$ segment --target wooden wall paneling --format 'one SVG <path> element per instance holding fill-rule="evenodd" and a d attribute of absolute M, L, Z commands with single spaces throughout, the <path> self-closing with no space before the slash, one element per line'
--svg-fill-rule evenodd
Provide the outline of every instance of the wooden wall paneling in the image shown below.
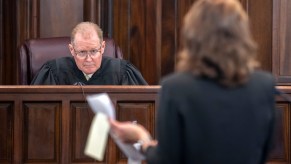
<path fill-rule="evenodd" d="M 87 103 L 83 102 L 73 102 L 75 101 L 71 102 L 71 121 L 72 119 L 71 126 L 71 135 L 70 135 L 72 139 L 70 142 L 71 148 L 72 153 L 71 154 L 72 157 L 70 162 L 75 163 L 87 163 L 89 162 L 94 163 L 94 160 L 85 155 L 84 153 L 87 137 L 92 120 L 94 116 L 94 114 L 89 107 Z M 101 162 L 106 163 L 106 160 Z"/>
<path fill-rule="evenodd" d="M 113 21 L 112 20 L 113 3 L 112 1 L 114 0 L 84 0 L 84 21 L 89 21 L 97 23 L 102 29 L 103 30 L 103 34 L 104 36 L 112 38 L 112 32 L 113 24 L 112 26 Z"/>
<path fill-rule="evenodd" d="M 157 23 L 158 20 L 161 20 L 157 17 L 159 16 L 157 10 L 161 7 L 157 6 L 161 4 L 161 0 L 147 0 L 145 5 L 145 18 L 144 27 L 145 33 L 141 35 L 146 38 L 145 39 L 145 54 L 141 55 L 139 51 L 137 49 L 136 53 L 133 53 L 131 59 L 134 57 L 138 57 L 138 59 L 140 63 L 140 69 L 144 76 L 148 77 L 148 83 L 152 85 L 156 85 L 159 83 L 160 77 L 160 66 L 161 68 L 160 54 L 157 53 L 158 51 L 157 45 L 160 45 L 158 40 L 160 34 L 156 33 L 160 30 L 157 29 L 160 28 L 160 23 Z M 137 16 L 139 12 L 137 9 L 136 13 L 132 13 Z M 135 41 L 131 43 L 133 43 L 140 42 L 137 40 L 132 40 Z M 136 60 L 132 59 L 133 63 Z M 133 19 L 137 19 L 139 18 L 135 18 Z"/>
<path fill-rule="evenodd" d="M 111 38 L 113 37 L 112 32 L 113 34 L 113 22 L 112 18 L 113 6 L 113 0 L 102 0 L 100 4 L 98 5 L 99 13 L 98 23 L 101 27 L 103 30 L 104 36 L 110 37 Z"/>
<path fill-rule="evenodd" d="M 159 80 L 159 74 L 157 71 L 160 63 L 157 63 L 158 57 L 156 45 L 157 43 L 157 25 L 157 5 L 160 2 L 155 0 L 141 1 L 137 1 L 129 0 L 127 1 L 114 1 L 113 10 L 113 24 L 114 28 L 113 33 L 113 37 L 121 48 L 124 55 L 124 58 L 130 61 L 139 69 L 146 80 L 150 84 L 157 84 Z"/>
<path fill-rule="evenodd" d="M 157 73 L 156 76 L 158 77 L 153 81 L 156 81 L 155 84 L 156 85 L 160 84 L 160 81 L 162 77 L 162 43 L 162 0 L 157 0 L 156 3 L 156 26 L 155 24 L 156 30 L 156 49 L 156 60 L 155 65 L 156 63 L 156 68 L 155 72 Z"/>
<path fill-rule="evenodd" d="M 291 141 L 290 134 L 290 118 L 291 120 L 290 113 L 290 108 L 289 104 L 283 102 L 281 103 L 278 102 L 276 106 L 276 120 L 277 120 L 276 124 L 274 140 L 275 144 L 274 148 L 272 150 L 270 158 L 270 162 L 273 162 L 277 164 L 282 164 L 289 163 L 291 162 L 290 155 L 290 139 Z"/>
<path fill-rule="evenodd" d="M 130 0 L 124 0 L 122 1 L 114 1 L 113 10 L 113 36 L 120 47 L 123 53 L 125 59 L 129 59 L 130 55 L 130 48 L 131 48 L 129 43 L 130 39 L 130 34 L 128 30 L 129 30 L 130 26 L 130 4 Z"/>
<path fill-rule="evenodd" d="M 110 36 L 108 28 L 110 27 L 108 26 L 112 24 L 108 23 L 110 22 L 109 12 L 111 12 L 111 6 L 109 6 L 109 2 L 111 1 L 108 0 L 99 0 L 98 9 L 98 22 L 95 22 L 99 24 L 99 25 L 103 30 L 104 36 Z"/>
<path fill-rule="evenodd" d="M 15 21 L 16 15 L 16 1 L 8 1 L 2 0 L 1 3 L 1 7 L 0 9 L 2 14 L 1 15 L 1 38 L 0 45 L 1 43 L 0 56 L 0 84 L 12 84 L 16 79 L 15 74 L 14 74 L 16 70 L 15 67 L 15 63 L 16 59 L 14 54 L 16 53 L 16 43 L 15 38 L 17 37 L 16 34 L 16 29 L 17 25 Z"/>
<path fill-rule="evenodd" d="M 84 11 L 83 4 L 84 6 L 83 1 L 77 0 L 65 0 L 61 1 L 57 0 L 41 0 L 39 6 L 39 37 L 43 38 L 47 37 L 66 36 L 70 36 L 71 31 L 75 25 L 79 22 L 83 21 L 83 9 Z"/>
<path fill-rule="evenodd" d="M 103 34 L 104 36 L 112 38 L 113 29 L 113 14 L 113 0 L 84 0 L 84 21 L 89 21 L 97 23 L 102 29 L 103 30 Z"/>
<path fill-rule="evenodd" d="M 161 55 L 161 77 L 163 77 L 169 74 L 174 72 L 175 70 L 178 54 L 181 47 L 181 41 L 180 34 L 185 14 L 187 13 L 189 9 L 196 0 L 173 0 L 169 1 L 163 0 L 162 7 L 162 16 L 161 20 L 162 24 L 162 34 L 161 41 L 162 39 L 161 50 L 162 48 Z"/>
<path fill-rule="evenodd" d="M 24 116 L 23 124 L 24 124 L 24 156 L 24 163 L 33 163 L 37 162 L 44 163 L 59 163 L 60 161 L 60 120 L 60 116 L 61 106 L 60 102 L 23 102 Z"/>
<path fill-rule="evenodd" d="M 0 156 L 0 161 L 8 161 L 7 163 L 77 163 L 115 163 L 120 160 L 116 158 L 120 151 L 113 141 L 109 138 L 104 161 L 96 161 L 84 155 L 84 150 L 88 132 L 93 115 L 84 98 L 82 91 L 79 87 L 69 86 L 51 86 L 43 87 L 19 86 L 11 86 L 12 90 L 5 86 L 6 90 L 0 87 L 0 113 L 1 121 L 0 130 L 6 132 L 0 134 L 1 151 Z M 154 125 L 155 110 L 157 107 L 157 95 L 159 87 L 135 87 L 129 88 L 121 86 L 113 87 L 99 87 L 85 86 L 83 91 L 87 94 L 94 94 L 107 92 L 115 103 L 120 102 L 123 104 L 121 117 L 131 114 L 135 115 L 138 121 L 146 126 L 153 133 Z M 133 106 L 141 110 L 144 115 L 135 112 Z M 126 163 L 126 157 L 121 160 Z M 2 147 L 2 143 L 5 143 L 7 145 Z M 5 150 L 2 156 L 2 149 Z M 116 119 L 120 119 L 118 115 Z M 151 118 L 143 118 L 145 117 L 153 117 Z"/>
<path fill-rule="evenodd" d="M 97 9 L 99 9 L 98 6 L 100 4 L 100 0 L 84 0 L 84 6 L 83 15 L 84 21 L 90 21 L 98 23 L 100 26 L 100 22 L 97 21 L 101 19 L 97 19 L 100 17 L 100 10 Z"/>
<path fill-rule="evenodd" d="M 23 105 L 19 95 L 10 95 L 6 94 L 5 98 L 1 97 L 0 100 L 4 100 L 6 99 L 12 101 L 13 101 L 13 124 L 13 137 L 12 141 L 13 141 L 12 147 L 13 151 L 13 158 L 12 163 L 23 163 L 23 143 L 24 145 L 23 136 L 24 138 L 23 129 L 23 122 L 24 116 Z"/>
<path fill-rule="evenodd" d="M 64 97 L 68 98 L 62 100 L 61 121 L 61 138 L 60 136 L 61 142 L 61 152 L 60 150 L 61 156 L 61 163 L 65 164 L 66 163 L 70 163 L 70 162 L 72 158 L 72 150 L 71 139 L 69 138 L 73 137 L 71 133 L 72 130 L 69 129 L 71 129 L 71 125 L 70 123 L 72 122 L 71 117 L 71 110 L 72 110 L 70 102 L 70 96 L 61 96 Z"/>
<path fill-rule="evenodd" d="M 31 38 L 35 38 L 39 37 L 39 7 L 40 5 L 38 0 L 24 0 L 22 1 L 17 1 L 17 20 L 16 18 L 17 24 L 17 38 L 15 38 L 17 41 L 17 47 L 18 47 L 26 40 Z"/>
<path fill-rule="evenodd" d="M 37 0 L 24 0 L 20 1 L 17 1 L 17 19 L 16 17 L 17 25 L 17 37 L 13 39 L 15 39 L 17 43 L 17 44 L 15 48 L 16 49 L 16 53 L 12 55 L 14 55 L 16 59 L 14 64 L 16 65 L 16 69 L 14 73 L 15 77 L 16 75 L 16 79 L 13 83 L 13 84 L 17 84 L 17 79 L 19 79 L 19 74 L 17 73 L 19 69 L 19 53 L 21 44 L 23 44 L 27 39 L 40 37 L 39 36 L 39 1 Z"/>
<path fill-rule="evenodd" d="M 257 59 L 260 61 L 262 69 L 268 71 L 272 72 L 272 13 L 272 6 L 273 8 L 272 1 L 274 0 L 258 0 L 254 1 L 250 0 L 244 0 L 243 4 L 248 5 L 245 7 L 250 18 L 251 31 L 253 35 L 255 41 L 257 42 L 258 46 Z"/>
<path fill-rule="evenodd" d="M 0 146 L 0 163 L 12 163 L 12 155 L 13 157 L 12 148 L 12 142 L 13 118 L 13 102 L 1 102 L 0 105 Z"/>
<path fill-rule="evenodd" d="M 83 17 L 83 21 L 89 21 L 94 22 L 99 25 L 102 29 L 103 31 L 103 35 L 107 37 L 112 37 L 112 0 L 83 0 L 84 2 Z"/>
<path fill-rule="evenodd" d="M 3 44 L 4 46 L 4 39 L 3 35 L 4 29 L 3 23 L 4 24 L 3 18 L 4 12 L 3 13 L 4 8 L 3 4 L 3 0 L 0 0 L 0 84 L 3 84 L 3 78 L 2 76 L 4 71 L 3 66 L 4 65 L 3 58 L 4 51 L 3 46 L 4 48 Z"/>
<path fill-rule="evenodd" d="M 278 84 L 283 85 L 291 85 L 291 74 L 290 59 L 291 61 L 290 54 L 290 48 L 289 41 L 290 43 L 291 32 L 290 28 L 291 22 L 290 20 L 291 14 L 289 11 L 291 10 L 291 2 L 286 0 L 274 0 L 273 3 L 273 72 L 276 77 Z"/>
<path fill-rule="evenodd" d="M 146 80 L 151 84 L 155 83 L 156 76 L 154 75 L 156 74 L 155 70 L 156 64 L 154 64 L 156 60 L 154 59 L 147 63 L 148 59 L 152 59 L 156 55 L 155 44 L 155 38 L 150 36 L 155 35 L 155 26 L 152 25 L 156 24 L 149 21 L 157 20 L 150 15 L 155 15 L 155 6 L 148 6 L 148 4 L 155 4 L 153 3 L 148 3 L 153 1 L 152 0 L 148 1 L 137 1 L 131 0 L 129 4 L 130 18 L 129 27 L 127 33 L 129 33 L 129 40 L 128 44 L 130 45 L 129 58 L 128 58 L 135 66 L 139 68 Z M 151 44 L 148 41 L 150 38 L 154 40 L 150 40 Z"/>
<path fill-rule="evenodd" d="M 179 27 L 178 12 L 177 8 L 178 2 L 180 0 L 162 0 L 162 4 L 161 25 L 161 54 L 161 76 L 164 76 L 174 71 L 175 65 L 175 60 L 177 51 L 178 41 L 178 31 L 177 27 Z"/>
<path fill-rule="evenodd" d="M 173 42 L 172 45 L 168 44 L 172 48 L 172 52 L 171 56 L 167 56 L 168 53 L 163 53 L 164 58 L 163 65 L 164 63 L 166 70 L 165 68 L 162 72 L 162 76 L 164 76 L 171 73 L 175 71 L 175 68 L 178 60 L 179 52 L 181 49 L 181 30 L 183 25 L 183 21 L 185 16 L 189 10 L 192 5 L 197 1 L 195 0 L 181 0 L 183 1 L 177 0 L 179 1 L 175 1 L 175 8 L 176 10 L 175 15 L 175 19 L 170 19 L 167 21 L 176 21 L 171 23 L 175 24 L 175 27 L 173 30 L 174 30 L 172 33 L 174 32 L 175 36 L 175 40 L 171 41 Z M 171 10 L 168 10 L 168 15 L 171 15 Z M 174 16 L 173 14 L 172 17 Z"/>

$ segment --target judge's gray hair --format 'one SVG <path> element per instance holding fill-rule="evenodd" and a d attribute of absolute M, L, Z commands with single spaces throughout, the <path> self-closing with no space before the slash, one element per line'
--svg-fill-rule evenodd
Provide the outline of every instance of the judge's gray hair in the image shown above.
<path fill-rule="evenodd" d="M 101 28 L 96 24 L 92 22 L 82 22 L 78 24 L 77 24 L 73 30 L 72 29 L 71 38 L 71 42 L 73 45 L 75 37 L 75 36 L 77 33 L 81 33 L 83 36 L 87 37 L 91 37 L 94 31 L 95 32 L 96 32 L 100 40 L 101 43 L 103 40 L 103 32 Z"/>

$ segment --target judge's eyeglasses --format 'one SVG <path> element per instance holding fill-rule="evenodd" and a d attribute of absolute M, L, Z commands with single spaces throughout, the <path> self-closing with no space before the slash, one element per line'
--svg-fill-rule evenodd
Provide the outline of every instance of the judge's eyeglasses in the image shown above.
<path fill-rule="evenodd" d="M 73 48 L 77 57 L 81 58 L 79 59 L 84 59 L 88 57 L 88 54 L 91 58 L 95 58 L 99 56 L 101 54 L 99 54 L 101 51 L 102 46 L 99 46 L 101 47 L 97 49 L 93 49 L 88 51 L 83 50 L 79 51 L 76 51 L 74 47 Z"/>

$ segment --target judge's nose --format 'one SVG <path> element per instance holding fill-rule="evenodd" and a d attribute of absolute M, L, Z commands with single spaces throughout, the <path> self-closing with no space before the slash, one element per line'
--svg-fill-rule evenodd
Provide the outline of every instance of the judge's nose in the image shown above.
<path fill-rule="evenodd" d="M 92 61 L 93 59 L 90 54 L 87 54 L 87 56 L 85 58 L 86 61 Z"/>

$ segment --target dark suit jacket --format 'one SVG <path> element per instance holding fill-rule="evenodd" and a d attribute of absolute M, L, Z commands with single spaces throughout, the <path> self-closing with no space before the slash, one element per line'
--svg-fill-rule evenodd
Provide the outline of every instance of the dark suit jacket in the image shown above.
<path fill-rule="evenodd" d="M 149 147 L 146 153 L 148 163 L 171 164 L 184 164 L 188 163 L 195 164 L 256 164 L 265 163 L 270 148 L 274 125 L 275 100 L 274 99 L 274 79 L 270 74 L 257 71 L 251 75 L 249 82 L 244 86 L 233 88 L 226 88 L 209 79 L 194 76 L 188 73 L 181 73 L 172 75 L 168 77 L 162 82 L 162 86 L 160 98 L 160 106 L 157 117 L 157 139 L 159 143 L 157 147 Z"/>

